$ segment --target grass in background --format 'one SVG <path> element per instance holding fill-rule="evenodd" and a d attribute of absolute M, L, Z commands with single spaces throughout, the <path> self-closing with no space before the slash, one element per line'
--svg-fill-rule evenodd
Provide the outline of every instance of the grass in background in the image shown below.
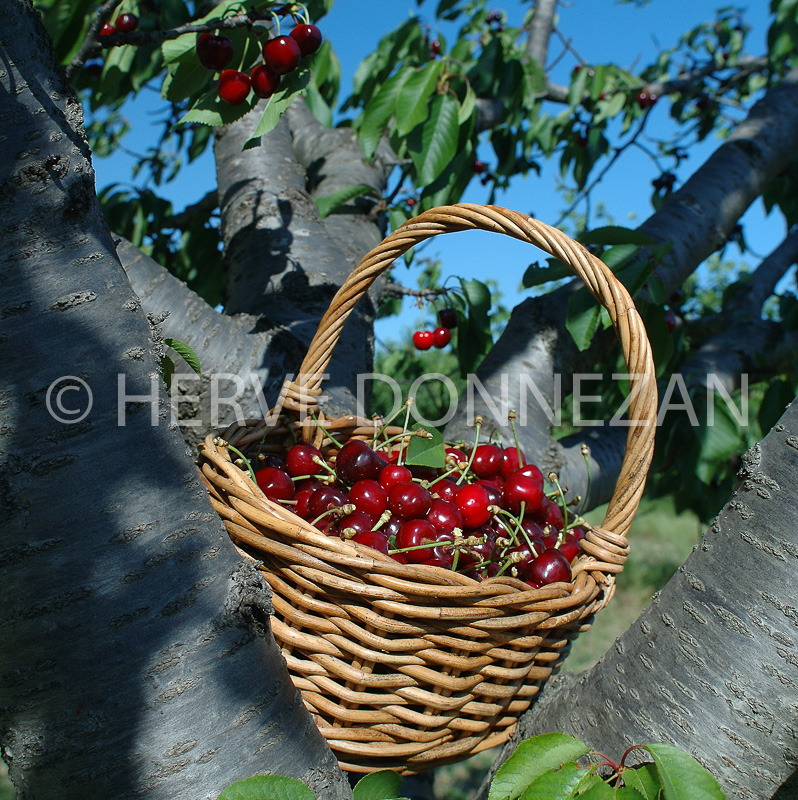
<path fill-rule="evenodd" d="M 606 608 L 596 615 L 594 623 L 590 630 L 579 635 L 563 665 L 565 671 L 577 673 L 592 666 L 650 603 L 653 595 L 662 588 L 686 559 L 703 533 L 703 527 L 699 519 L 691 513 L 676 514 L 672 501 L 668 498 L 642 501 L 629 533 L 630 555 L 623 571 L 617 578 L 615 596 Z M 598 525 L 603 521 L 606 505 L 588 512 L 585 517 L 590 524 Z"/>

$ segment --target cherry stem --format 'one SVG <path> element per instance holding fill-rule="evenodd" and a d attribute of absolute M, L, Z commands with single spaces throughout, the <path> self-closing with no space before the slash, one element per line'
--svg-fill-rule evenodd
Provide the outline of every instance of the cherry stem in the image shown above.
<path fill-rule="evenodd" d="M 414 403 L 414 397 L 408 397 L 405 404 L 406 406 L 406 412 L 403 427 L 402 437 L 406 436 L 408 430 L 410 414 L 411 409 Z M 404 449 L 400 447 L 399 455 L 397 459 L 397 464 L 401 466 L 404 464 L 404 457 L 407 447 L 406 445 Z"/>
<path fill-rule="evenodd" d="M 608 766 L 612 769 L 617 773 L 620 769 L 620 766 L 613 761 L 606 755 L 599 751 L 593 751 L 594 754 L 599 756 L 604 759 L 604 763 L 599 764 L 598 766 Z M 635 748 L 640 746 L 633 746 L 630 750 Z"/>
<path fill-rule="evenodd" d="M 372 444 L 375 449 L 377 448 L 377 440 L 384 432 L 388 426 L 402 411 L 402 407 L 393 412 L 388 418 L 384 420 L 381 427 L 372 440 Z M 380 444 L 386 444 L 391 440 L 389 439 Z"/>
<path fill-rule="evenodd" d="M 519 468 L 522 464 L 522 453 L 519 442 L 515 422 L 516 418 L 516 414 L 515 410 L 511 409 L 508 414 L 508 418 L 511 428 L 516 449 Z"/>
<path fill-rule="evenodd" d="M 559 500 L 560 505 L 563 513 L 563 519 L 567 524 L 568 514 L 567 505 L 563 491 L 556 474 L 552 472 L 548 476 L 550 481 L 554 484 Z M 562 535 L 561 531 L 558 537 L 558 544 L 562 543 L 559 540 Z"/>
<path fill-rule="evenodd" d="M 420 545 L 405 547 L 407 548 L 391 549 L 389 551 L 389 555 L 393 554 L 432 548 L 447 544 L 454 544 L 447 542 L 432 541 Z"/>
<path fill-rule="evenodd" d="M 616 771 L 620 772 L 625 769 L 625 761 L 628 755 L 633 751 L 637 749 L 646 749 L 640 745 L 632 745 L 624 752 L 621 758 L 620 763 L 616 768 L 615 766 Z"/>
<path fill-rule="evenodd" d="M 245 463 L 250 475 L 251 480 L 255 483 L 257 483 L 254 471 L 249 460 L 238 449 L 233 446 L 228 444 L 227 448 L 236 454 Z"/>
<path fill-rule="evenodd" d="M 337 477 L 336 471 L 326 463 L 323 459 L 318 456 L 313 456 L 311 460 L 316 464 L 321 467 L 325 470 L 331 475 Z"/>
<path fill-rule="evenodd" d="M 481 416 L 478 415 L 475 419 L 475 440 L 465 469 L 456 481 L 457 485 L 460 485 L 471 468 L 475 455 L 478 444 L 481 429 L 483 420 Z"/>
<path fill-rule="evenodd" d="M 344 506 L 333 506 L 314 519 L 310 524 L 315 527 L 318 522 L 323 518 L 329 515 L 343 516 L 353 512 L 344 510 L 348 507 L 351 507 L 353 511 L 355 507 L 351 504 L 347 504 Z"/>

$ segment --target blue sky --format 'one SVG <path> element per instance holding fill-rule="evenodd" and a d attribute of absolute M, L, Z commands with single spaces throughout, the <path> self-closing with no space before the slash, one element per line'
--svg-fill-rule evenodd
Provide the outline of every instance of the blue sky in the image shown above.
<path fill-rule="evenodd" d="M 559 29 L 577 53 L 588 63 L 612 63 L 631 68 L 651 62 L 658 50 L 674 46 L 682 34 L 699 23 L 710 20 L 721 3 L 704 0 L 653 0 L 643 7 L 611 0 L 573 0 L 560 6 Z M 332 44 L 342 65 L 342 98 L 346 96 L 353 75 L 362 58 L 372 52 L 380 38 L 414 13 L 420 12 L 436 30 L 433 12 L 438 0 L 426 0 L 419 9 L 414 0 L 337 0 L 330 14 L 318 23 Z M 526 265 L 542 256 L 534 249 L 504 237 L 488 234 L 458 234 L 434 239 L 423 254 L 443 259 L 444 272 L 469 277 L 498 279 L 507 306 L 518 301 L 517 287 Z M 629 150 L 595 191 L 593 202 L 602 204 L 617 224 L 635 227 L 650 214 L 651 181 L 659 174 L 651 160 L 636 150 Z M 555 223 L 565 203 L 556 191 L 558 172 L 555 164 L 540 175 L 516 179 L 509 191 L 498 197 L 498 204 L 532 214 L 546 223 Z M 197 164 L 185 168 L 177 180 L 158 189 L 179 210 L 203 196 L 215 183 L 210 150 Z M 759 203 L 745 216 L 746 236 L 754 251 L 764 255 L 776 246 L 785 226 L 775 212 L 765 219 Z M 125 143 L 131 150 L 143 151 L 153 134 L 148 111 L 152 110 L 153 96 L 145 93 L 141 101 L 126 109 L 134 130 Z M 764 54 L 768 21 L 765 1 L 742 3 L 750 30 L 747 47 L 748 53 Z M 121 154 L 111 159 L 95 159 L 98 189 L 119 180 L 133 165 L 134 160 Z M 396 338 L 421 320 L 408 303 L 402 317 L 378 323 L 377 333 L 382 340 Z M 677 172 L 678 179 L 686 179 L 720 143 L 713 138 L 696 147 Z M 662 101 L 652 111 L 651 130 L 660 135 L 669 128 L 668 104 Z M 527 3 L 496 1 L 495 6 L 505 11 L 511 24 L 519 24 Z M 552 71 L 552 79 L 567 83 L 576 58 L 567 53 Z M 486 203 L 489 191 L 474 180 L 463 199 L 468 202 Z M 562 45 L 554 37 L 549 56 L 551 61 L 561 53 Z M 456 26 L 444 26 L 443 33 L 452 42 L 456 35 Z M 492 150 L 485 146 L 483 159 L 491 164 Z M 415 285 L 416 275 L 406 275 L 408 285 Z M 747 262 L 753 266 L 757 262 L 748 255 Z M 734 247 L 728 254 L 738 255 Z"/>

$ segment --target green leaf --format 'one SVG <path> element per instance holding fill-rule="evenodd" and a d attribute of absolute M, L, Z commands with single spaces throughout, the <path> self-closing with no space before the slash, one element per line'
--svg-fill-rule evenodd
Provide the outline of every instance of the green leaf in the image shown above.
<path fill-rule="evenodd" d="M 688 754 L 669 744 L 648 744 L 643 748 L 652 755 L 664 792 L 664 800 L 727 800 L 717 780 L 699 763 Z"/>
<path fill-rule="evenodd" d="M 331 128 L 333 124 L 333 119 L 332 110 L 324 99 L 316 85 L 312 81 L 306 89 L 305 98 L 308 107 L 313 115 L 324 127 Z"/>
<path fill-rule="evenodd" d="M 418 183 L 422 185 L 430 184 L 441 175 L 457 152 L 459 126 L 457 117 L 458 107 L 457 101 L 449 95 L 437 95 L 432 102 L 429 115 L 419 129 L 414 130 L 408 141 L 408 149 L 417 171 Z"/>
<path fill-rule="evenodd" d="M 488 800 L 502 800 L 507 797 L 511 800 L 520 797 L 525 788 L 548 770 L 558 767 L 565 762 L 574 760 L 587 754 L 590 750 L 583 742 L 562 733 L 550 733 L 536 736 L 521 742 L 511 756 L 498 770 L 491 784 Z"/>
<path fill-rule="evenodd" d="M 656 244 L 656 241 L 646 234 L 638 230 L 629 229 L 619 226 L 606 226 L 583 233 L 578 240 L 583 244 L 608 245 L 632 244 L 640 246 Z"/>
<path fill-rule="evenodd" d="M 164 337 L 163 342 L 167 346 L 174 350 L 188 365 L 195 373 L 201 376 L 201 368 L 199 359 L 194 350 L 186 343 L 180 340 L 168 337 Z"/>
<path fill-rule="evenodd" d="M 196 63 L 200 63 L 196 57 L 196 44 L 198 36 L 196 33 L 188 33 L 180 36 L 175 39 L 166 40 L 161 45 L 161 50 L 163 57 L 164 64 L 169 65 L 189 54 L 193 56 Z"/>
<path fill-rule="evenodd" d="M 331 195 L 318 198 L 315 201 L 321 216 L 326 217 L 334 210 L 354 199 L 369 193 L 374 193 L 374 189 L 368 185 L 362 184 L 358 184 L 352 186 L 344 187 L 334 192 Z"/>
<path fill-rule="evenodd" d="M 476 95 L 469 83 L 466 90 L 466 95 L 459 107 L 458 114 L 458 123 L 461 127 L 473 114 L 476 107 Z"/>
<path fill-rule="evenodd" d="M 284 112 L 290 105 L 298 94 L 305 89 L 309 81 L 310 72 L 304 68 L 283 77 L 280 89 L 271 97 L 267 106 L 263 113 L 252 138 L 245 144 L 244 149 L 249 149 L 260 145 L 260 138 L 275 128 Z"/>
<path fill-rule="evenodd" d="M 601 308 L 586 287 L 580 287 L 569 297 L 566 321 L 566 326 L 580 351 L 586 350 L 590 345 L 599 325 L 601 317 Z"/>
<path fill-rule="evenodd" d="M 412 73 L 408 70 L 404 70 L 387 81 L 372 98 L 364 111 L 359 127 L 359 137 L 362 149 L 367 159 L 371 159 L 375 154 L 380 141 L 394 112 L 400 90 Z"/>
<path fill-rule="evenodd" d="M 572 760 L 563 764 L 562 768 L 549 769 L 532 782 L 521 796 L 521 800 L 571 800 L 576 797 L 579 790 L 588 786 L 592 779 L 592 774 L 585 769 L 581 768 Z"/>
<path fill-rule="evenodd" d="M 623 782 L 626 786 L 635 789 L 642 796 L 643 800 L 659 800 L 662 787 L 656 768 L 653 764 L 642 764 L 632 769 L 625 769 L 622 775 Z"/>
<path fill-rule="evenodd" d="M 384 770 L 368 774 L 359 780 L 353 791 L 353 800 L 393 800 L 397 798 L 402 780 L 398 773 L 392 770 Z M 397 800 L 404 800 L 402 797 Z"/>
<path fill-rule="evenodd" d="M 578 796 L 580 800 L 615 800 L 615 791 L 602 780 L 596 776 L 596 780 L 588 789 Z"/>
<path fill-rule="evenodd" d="M 419 436 L 411 436 L 408 443 L 405 464 L 413 466 L 423 466 L 437 468 L 443 468 L 445 464 L 445 447 L 442 434 L 437 429 L 425 426 L 421 427 L 430 434 L 430 438 Z"/>
<path fill-rule="evenodd" d="M 409 76 L 402 86 L 397 98 L 396 107 L 396 132 L 401 136 L 407 135 L 413 128 L 427 118 L 429 97 L 435 92 L 438 78 L 443 65 L 443 61 L 432 61 L 419 70 Z"/>
<path fill-rule="evenodd" d="M 615 790 L 614 800 L 645 800 L 644 796 L 634 788 L 626 787 L 620 787 Z"/>
<path fill-rule="evenodd" d="M 258 775 L 235 782 L 224 789 L 216 800 L 316 800 L 315 795 L 305 784 L 294 778 L 270 775 Z"/>
<path fill-rule="evenodd" d="M 175 371 L 175 365 L 171 358 L 164 356 L 161 359 L 161 371 L 162 377 L 166 385 L 167 391 L 171 390 L 171 383 L 173 375 Z"/>
<path fill-rule="evenodd" d="M 199 98 L 188 112 L 180 119 L 179 124 L 194 122 L 215 127 L 226 125 L 238 120 L 252 109 L 248 101 L 235 106 L 224 102 L 218 96 L 217 88 L 215 86 Z"/>
<path fill-rule="evenodd" d="M 535 263 L 530 265 L 526 270 L 522 278 L 521 285 L 524 288 L 530 288 L 550 282 L 574 276 L 573 271 L 566 265 L 556 259 L 548 259 L 549 267 L 542 267 Z"/>

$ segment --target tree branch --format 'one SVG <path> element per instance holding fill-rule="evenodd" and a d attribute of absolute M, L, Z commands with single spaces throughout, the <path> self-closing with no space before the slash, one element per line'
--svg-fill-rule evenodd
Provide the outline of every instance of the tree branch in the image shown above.
<path fill-rule="evenodd" d="M 556 0 L 537 0 L 531 19 L 526 46 L 526 53 L 535 60 L 545 69 L 547 64 L 548 48 L 549 41 L 554 27 L 554 18 L 556 10 Z"/>

